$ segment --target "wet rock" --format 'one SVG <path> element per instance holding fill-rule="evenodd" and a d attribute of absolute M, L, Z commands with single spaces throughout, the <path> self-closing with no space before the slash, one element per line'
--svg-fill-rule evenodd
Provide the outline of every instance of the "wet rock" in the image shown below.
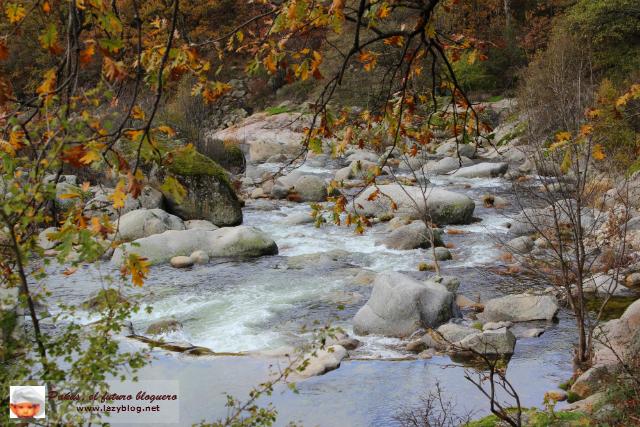
<path fill-rule="evenodd" d="M 368 200 L 369 196 L 377 189 L 369 188 L 357 197 L 352 207 L 355 212 L 371 217 L 400 216 L 407 216 L 413 219 L 421 219 L 425 213 L 431 218 L 432 222 L 443 225 L 450 224 L 465 224 L 471 222 L 475 206 L 474 202 L 466 195 L 437 188 L 429 188 L 425 203 L 423 192 L 418 187 L 408 186 L 403 187 L 398 184 L 386 184 L 377 186 L 381 192 L 389 197 L 380 196 L 374 200 Z M 392 210 L 392 199 L 398 207 L 397 211 Z"/>
<path fill-rule="evenodd" d="M 205 251 L 201 250 L 197 250 L 192 253 L 189 257 L 193 262 L 195 264 L 206 264 L 208 263 L 210 259 L 208 255 Z"/>
<path fill-rule="evenodd" d="M 185 230 L 185 225 L 181 219 L 160 209 L 138 209 L 129 212 L 121 216 L 118 223 L 118 237 L 124 241 L 130 241 L 162 233 L 168 230 Z"/>
<path fill-rule="evenodd" d="M 188 256 L 195 251 L 202 250 L 211 257 L 238 256 L 252 256 L 275 255 L 278 251 L 276 243 L 265 233 L 255 227 L 239 226 L 223 228 L 213 231 L 208 231 L 195 229 L 189 230 L 170 230 L 163 233 L 135 240 L 131 243 L 127 243 L 116 249 L 112 258 L 112 262 L 119 265 L 123 262 L 123 255 L 124 251 L 137 254 L 146 258 L 151 265 L 167 262 L 175 256 Z"/>
<path fill-rule="evenodd" d="M 475 178 L 489 178 L 502 176 L 508 171 L 508 163 L 493 163 L 485 162 L 464 167 L 455 171 L 452 175 L 456 177 Z"/>
<path fill-rule="evenodd" d="M 358 285 L 369 285 L 373 283 L 377 274 L 376 272 L 367 270 L 361 270 L 351 281 L 351 283 Z"/>
<path fill-rule="evenodd" d="M 462 157 L 462 167 L 460 164 L 460 160 L 456 157 L 445 157 L 437 161 L 429 161 L 423 168 L 423 172 L 427 174 L 434 175 L 443 175 L 448 173 L 459 169 L 472 163 L 470 159 L 466 157 Z"/>
<path fill-rule="evenodd" d="M 88 311 L 102 311 L 108 308 L 114 308 L 121 304 L 127 306 L 131 303 L 116 289 L 112 287 L 107 289 L 102 289 L 96 293 L 84 302 L 82 304 L 82 308 Z"/>
<path fill-rule="evenodd" d="M 301 201 L 308 202 L 320 202 L 326 200 L 327 196 L 327 187 L 322 179 L 312 175 L 308 175 L 300 178 L 295 184 L 295 192 L 300 195 Z"/>
<path fill-rule="evenodd" d="M 422 327 L 436 327 L 450 319 L 453 315 L 452 311 L 454 295 L 443 286 L 433 282 L 421 283 L 408 276 L 394 272 L 378 273 L 374 282 L 374 288 L 369 300 L 358 312 L 353 320 L 354 332 L 360 335 L 374 334 L 387 336 L 404 337 L 409 336 Z"/>
<path fill-rule="evenodd" d="M 346 349 L 339 345 L 328 346 L 326 349 L 316 350 L 315 355 L 310 354 L 305 357 L 309 359 L 309 362 L 305 369 L 298 374 L 304 378 L 306 378 L 324 374 L 338 368 L 342 360 L 348 355 Z"/>
<path fill-rule="evenodd" d="M 406 345 L 405 350 L 409 352 L 418 353 L 419 353 L 427 349 L 427 344 L 422 339 L 418 339 L 410 342 Z"/>
<path fill-rule="evenodd" d="M 205 220 L 190 220 L 184 221 L 185 229 L 189 230 L 194 229 L 212 231 L 219 229 L 219 227 L 209 221 Z"/>
<path fill-rule="evenodd" d="M 516 295 L 508 295 L 500 298 L 492 299 L 486 302 L 484 312 L 479 317 L 488 322 L 493 321 L 504 321 L 521 322 L 535 320 L 552 320 L 555 316 L 559 308 L 557 300 L 555 297 L 548 295 L 540 295 L 518 294 Z"/>
<path fill-rule="evenodd" d="M 166 333 L 174 332 L 182 330 L 183 326 L 182 323 L 175 319 L 163 319 L 155 322 L 148 326 L 145 333 L 149 335 L 158 335 Z"/>
<path fill-rule="evenodd" d="M 516 342 L 516 338 L 514 334 L 506 328 L 487 331 L 467 336 L 455 345 L 464 350 L 468 350 L 485 355 L 495 356 L 502 355 L 511 355 L 514 351 Z"/>
<path fill-rule="evenodd" d="M 402 226 L 393 231 L 387 236 L 377 242 L 377 244 L 384 244 L 387 248 L 399 250 L 407 250 L 419 248 L 427 248 L 431 247 L 431 234 L 433 234 L 433 243 L 437 246 L 443 246 L 441 231 L 437 229 L 428 229 L 426 225 L 420 221 L 416 221 L 408 225 Z"/>
<path fill-rule="evenodd" d="M 541 328 L 533 328 L 523 331 L 518 335 L 524 338 L 535 338 L 541 336 L 545 331 L 545 329 Z"/>
<path fill-rule="evenodd" d="M 407 225 L 411 223 L 413 221 L 409 218 L 396 216 L 397 217 L 394 217 L 388 222 L 387 227 L 387 231 L 393 231 L 399 228 Z"/>
<path fill-rule="evenodd" d="M 532 251 L 534 247 L 534 241 L 528 236 L 521 236 L 513 239 L 509 241 L 506 245 L 506 249 L 510 251 L 514 252 L 518 254 L 524 254 L 528 253 Z"/>
<path fill-rule="evenodd" d="M 194 265 L 194 262 L 191 257 L 187 256 L 176 256 L 171 258 L 170 263 L 172 267 L 177 268 L 185 268 L 190 267 Z"/>
<path fill-rule="evenodd" d="M 435 276 L 429 279 L 435 282 L 442 284 L 449 292 L 456 293 L 460 285 L 460 281 L 457 277 L 453 276 Z"/>
<path fill-rule="evenodd" d="M 442 336 L 447 343 L 457 343 L 465 338 L 470 335 L 478 334 L 480 331 L 477 329 L 468 326 L 462 325 L 455 323 L 447 323 L 437 328 L 437 332 L 442 335 Z"/>
<path fill-rule="evenodd" d="M 510 328 L 513 324 L 512 322 L 508 321 L 500 321 L 498 322 L 488 322 L 483 325 L 482 329 L 483 331 L 500 329 L 503 328 Z"/>
<path fill-rule="evenodd" d="M 287 257 L 287 267 L 293 269 L 303 269 L 308 267 L 323 268 L 333 268 L 349 266 L 350 265 L 351 255 L 349 252 L 342 250 L 331 250 L 331 251 Z"/>
<path fill-rule="evenodd" d="M 438 261 L 445 261 L 453 259 L 452 255 L 448 249 L 443 247 L 437 247 L 434 249 L 435 255 L 435 259 Z"/>
<path fill-rule="evenodd" d="M 300 225 L 313 223 L 315 221 L 313 217 L 308 213 L 304 213 L 295 213 L 290 215 L 285 218 L 284 223 L 288 225 Z"/>

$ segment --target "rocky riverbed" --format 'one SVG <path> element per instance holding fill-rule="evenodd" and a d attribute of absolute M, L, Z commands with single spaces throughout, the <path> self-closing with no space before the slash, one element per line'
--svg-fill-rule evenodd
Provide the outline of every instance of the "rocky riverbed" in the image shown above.
<path fill-rule="evenodd" d="M 301 135 L 288 129 L 284 135 L 261 124 L 262 134 L 244 142 L 257 161 L 250 164 L 242 179 L 243 226 L 219 228 L 209 221 L 185 221 L 167 213 L 133 210 L 123 232 L 136 244 L 127 248 L 140 251 L 154 263 L 144 287 L 139 290 L 143 304 L 154 307 L 150 315 L 143 310 L 132 318 L 135 333 L 174 344 L 171 350 L 201 348 L 216 353 L 234 353 L 238 356 L 221 356 L 199 351 L 203 356 L 159 349 L 154 350 L 157 361 L 142 370 L 140 378 L 181 380 L 181 415 L 185 423 L 225 416 L 225 392 L 242 399 L 251 387 L 268 378 L 270 369 L 287 362 L 280 356 L 309 341 L 312 327 L 329 324 L 342 328 L 346 335 L 325 363 L 298 383 L 299 395 L 279 386 L 272 399 L 279 412 L 278 425 L 300 420 L 306 425 L 338 426 L 395 425 L 393 417 L 400 408 L 417 404 L 438 381 L 463 412 L 487 413 L 487 403 L 463 377 L 467 365 L 450 356 L 450 344 L 510 356 L 507 375 L 517 389 L 524 406 L 541 406 L 544 394 L 572 375 L 571 354 L 575 327 L 567 309 L 559 304 L 556 293 L 543 287 L 536 288 L 507 273 L 510 261 L 503 256 L 505 240 L 518 252 L 535 250 L 534 240 L 510 240 L 520 235 L 510 228 L 521 209 L 511 192 L 511 179 L 529 170 L 512 143 L 498 160 L 492 150 L 466 152 L 463 169 L 451 154 L 451 142 L 417 167 L 426 172 L 430 197 L 419 209 L 427 209 L 440 227 L 437 256 L 443 278 L 430 271 L 434 254 L 416 217 L 415 207 L 406 201 L 396 179 L 380 187 L 400 205 L 396 213 L 383 200 L 371 201 L 366 192 L 358 197 L 351 208 L 372 217 L 373 225 L 360 236 L 350 228 L 327 225 L 316 227 L 310 215 L 310 203 L 324 203 L 328 183 L 334 179 L 357 183 L 366 169 L 377 162 L 380 154 L 357 149 L 336 160 L 326 155 L 310 156 L 297 169 L 274 182 L 262 179 L 280 168 L 294 152 L 292 141 Z M 68 303 L 85 301 L 102 288 L 102 275 L 116 272 L 123 255 L 120 248 L 102 265 L 83 266 L 74 276 L 63 275 L 61 267 L 51 267 L 46 283 L 56 297 Z M 392 172 L 410 182 L 415 165 L 404 169 L 400 158 Z M 426 327 L 438 328 L 447 341 L 434 344 L 424 332 Z M 241 127 L 224 131 L 232 136 L 244 135 Z M 91 311 L 81 313 L 83 322 L 93 321 Z M 251 128 L 262 122 L 254 117 L 247 121 Z M 125 339 L 126 345 L 139 346 L 137 341 Z"/>

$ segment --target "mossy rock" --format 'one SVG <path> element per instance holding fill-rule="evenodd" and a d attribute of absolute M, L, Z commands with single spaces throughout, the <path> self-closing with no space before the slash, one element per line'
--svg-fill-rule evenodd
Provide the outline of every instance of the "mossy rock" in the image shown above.
<path fill-rule="evenodd" d="M 181 330 L 183 326 L 182 323 L 175 319 L 165 319 L 152 323 L 146 330 L 146 334 L 151 335 L 157 335 L 165 333 L 173 332 Z"/>
<path fill-rule="evenodd" d="M 231 185 L 227 172 L 213 160 L 194 150 L 189 150 L 175 155 L 171 164 L 168 168 L 168 172 L 176 178 L 187 191 L 186 196 L 179 200 L 175 198 L 173 194 L 163 191 L 166 200 L 167 210 L 171 213 L 185 220 L 205 219 L 218 226 L 234 226 L 242 223 L 242 215 L 241 204 Z"/>

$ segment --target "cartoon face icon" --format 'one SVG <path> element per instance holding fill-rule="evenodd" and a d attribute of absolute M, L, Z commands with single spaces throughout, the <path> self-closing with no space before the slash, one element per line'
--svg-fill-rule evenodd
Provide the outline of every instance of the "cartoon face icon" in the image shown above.
<path fill-rule="evenodd" d="M 44 393 L 39 392 L 36 387 L 26 386 L 21 387 L 17 387 L 12 392 L 10 406 L 11 412 L 18 418 L 35 418 L 41 416 L 44 409 Z"/>

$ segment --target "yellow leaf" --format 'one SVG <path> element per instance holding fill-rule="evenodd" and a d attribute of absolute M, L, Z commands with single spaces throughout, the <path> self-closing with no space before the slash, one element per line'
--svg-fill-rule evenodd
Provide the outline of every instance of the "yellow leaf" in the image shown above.
<path fill-rule="evenodd" d="M 80 162 L 84 164 L 90 164 L 95 161 L 99 161 L 101 158 L 101 156 L 99 152 L 95 150 L 89 150 L 85 155 L 80 158 Z"/>
<path fill-rule="evenodd" d="M 581 126 L 580 133 L 581 136 L 587 136 L 591 134 L 593 130 L 593 126 L 588 124 L 586 124 Z"/>
<path fill-rule="evenodd" d="M 80 197 L 79 194 L 75 193 L 66 193 L 61 195 L 57 197 L 61 199 L 63 199 L 62 200 L 78 198 Z"/>
<path fill-rule="evenodd" d="M 606 155 L 604 151 L 602 146 L 599 144 L 595 144 L 592 149 L 592 155 L 595 160 L 602 160 L 606 158 Z"/>
<path fill-rule="evenodd" d="M 145 116 L 145 113 L 140 106 L 137 105 L 133 107 L 131 115 L 133 119 L 140 120 L 144 120 Z"/>
<path fill-rule="evenodd" d="M 377 16 L 382 19 L 387 18 L 391 13 L 391 9 L 385 2 L 378 10 L 377 12 Z"/>
<path fill-rule="evenodd" d="M 124 190 L 125 184 L 124 180 L 120 180 L 117 185 L 113 193 L 108 197 L 113 203 L 113 208 L 118 209 L 124 208 L 126 197 Z"/>
<path fill-rule="evenodd" d="M 556 141 L 558 142 L 562 142 L 567 141 L 571 139 L 571 134 L 570 132 L 562 131 L 564 132 L 560 132 L 556 133 L 555 138 Z"/>
<path fill-rule="evenodd" d="M 12 130 L 10 133 L 9 143 L 13 148 L 17 150 L 22 148 L 24 146 L 23 141 L 25 136 L 24 131 L 18 129 L 16 130 Z"/>
<path fill-rule="evenodd" d="M 43 82 L 38 87 L 36 90 L 37 93 L 42 96 L 48 96 L 54 91 L 57 79 L 56 72 L 56 68 L 51 68 L 45 73 Z"/>
<path fill-rule="evenodd" d="M 26 15 L 26 10 L 21 4 L 15 3 L 7 3 L 5 13 L 11 24 L 16 24 L 23 20 Z"/>
<path fill-rule="evenodd" d="M 176 132 L 170 127 L 166 125 L 162 125 L 158 127 L 157 126 L 157 130 L 171 137 L 175 136 L 176 134 Z"/>

